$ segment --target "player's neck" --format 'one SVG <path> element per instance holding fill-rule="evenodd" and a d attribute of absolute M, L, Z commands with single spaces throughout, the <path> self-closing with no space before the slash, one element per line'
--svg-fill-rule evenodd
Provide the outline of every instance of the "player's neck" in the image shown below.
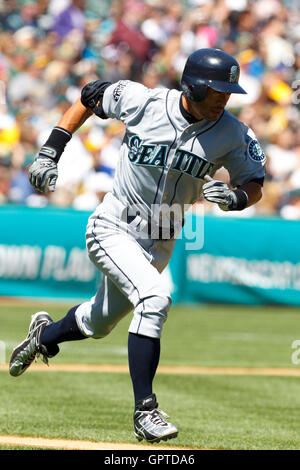
<path fill-rule="evenodd" d="M 184 116 L 185 117 L 186 117 L 189 122 L 196 122 L 200 121 L 205 118 L 198 112 L 198 111 L 194 109 L 191 102 L 182 94 L 180 103 L 181 105 L 181 110 Z"/>

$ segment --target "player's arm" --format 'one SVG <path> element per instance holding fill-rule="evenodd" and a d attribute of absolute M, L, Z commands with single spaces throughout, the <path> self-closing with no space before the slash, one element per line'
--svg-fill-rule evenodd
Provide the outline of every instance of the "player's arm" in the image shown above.
<path fill-rule="evenodd" d="M 82 104 L 80 98 L 64 113 L 57 126 L 54 127 L 49 137 L 45 143 L 41 148 L 29 170 L 29 180 L 33 187 L 42 192 L 54 191 L 58 175 L 57 164 L 67 144 L 71 139 L 74 132 L 93 114 L 92 110 L 88 109 Z"/>
<path fill-rule="evenodd" d="M 217 203 L 222 210 L 231 211 L 242 210 L 258 202 L 262 196 L 262 190 L 263 178 L 251 181 L 238 187 L 237 189 L 231 189 L 226 183 L 212 179 L 211 177 L 205 175 L 204 179 L 208 182 L 203 185 L 203 195 L 207 201 Z"/>
<path fill-rule="evenodd" d="M 99 80 L 88 84 L 82 89 L 81 96 L 64 114 L 60 120 L 57 126 L 55 126 L 46 142 L 42 147 L 35 159 L 34 163 L 30 166 L 28 175 L 30 183 L 38 190 L 42 192 L 54 191 L 58 175 L 57 164 L 67 144 L 71 139 L 74 132 L 79 129 L 88 118 L 94 113 L 101 117 L 105 117 L 102 108 L 102 99 L 104 91 L 110 84 L 110 82 L 103 82 Z"/>
<path fill-rule="evenodd" d="M 104 82 L 98 79 L 97 81 L 91 82 L 84 86 L 81 92 L 81 96 L 66 112 L 57 125 L 73 134 L 93 113 L 102 118 L 107 118 L 102 107 L 102 100 L 104 92 L 111 82 Z"/>
<path fill-rule="evenodd" d="M 86 108 L 82 103 L 80 97 L 64 114 L 60 120 L 57 126 L 68 131 L 71 135 L 78 130 L 84 123 L 93 113 L 93 112 L 90 108 Z"/>
<path fill-rule="evenodd" d="M 246 207 L 249 207 L 258 202 L 262 197 L 262 186 L 260 183 L 253 181 L 249 182 L 249 183 L 239 186 L 239 189 L 243 190 L 247 195 L 248 199 L 248 202 Z"/>

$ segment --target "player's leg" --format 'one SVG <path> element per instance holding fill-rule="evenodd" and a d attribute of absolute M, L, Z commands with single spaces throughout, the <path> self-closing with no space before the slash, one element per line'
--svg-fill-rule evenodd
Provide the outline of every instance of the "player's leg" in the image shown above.
<path fill-rule="evenodd" d="M 156 395 L 152 392 L 152 385 L 153 381 L 159 361 L 160 351 L 160 339 L 129 333 L 128 342 L 128 352 L 130 373 L 132 381 L 135 398 L 134 421 L 134 432 L 136 437 L 140 440 L 145 439 L 150 442 L 160 442 L 160 440 L 166 440 L 177 437 L 178 432 L 177 428 L 171 423 L 166 420 L 168 417 L 165 413 L 158 409 L 158 404 L 156 399 Z"/>
<path fill-rule="evenodd" d="M 27 338 L 15 348 L 12 354 L 10 364 L 10 374 L 16 377 L 26 370 L 38 354 L 42 354 L 45 360 L 49 357 L 53 357 L 59 350 L 57 345 L 64 341 L 80 340 L 89 337 L 99 338 L 107 335 L 119 320 L 135 306 L 138 324 L 142 315 L 147 315 L 154 325 L 149 335 L 153 337 L 160 335 L 161 325 L 165 318 L 169 303 L 168 293 L 162 287 L 158 272 L 150 264 L 138 243 L 125 235 L 114 235 L 103 240 L 96 251 L 91 257 L 95 263 L 106 275 L 98 292 L 91 300 L 69 310 L 66 316 L 57 322 L 53 322 L 50 316 L 45 312 L 39 312 L 33 315 Z"/>
<path fill-rule="evenodd" d="M 58 353 L 59 348 L 56 344 L 50 352 L 41 344 L 41 334 L 45 328 L 53 323 L 53 321 L 47 312 L 38 312 L 32 316 L 27 337 L 17 346 L 14 349 L 11 356 L 9 366 L 9 371 L 12 376 L 18 376 L 25 372 L 37 356 L 41 354 L 45 363 L 48 363 L 48 358 L 52 357 Z"/>
<path fill-rule="evenodd" d="M 123 234 L 115 234 L 110 236 L 95 238 L 88 244 L 90 257 L 97 267 L 106 275 L 102 287 L 94 298 L 71 310 L 64 319 L 54 324 L 47 318 L 42 318 L 30 337 L 30 345 L 37 351 L 43 354 L 41 336 L 49 348 L 55 348 L 59 340 L 58 335 L 62 341 L 80 339 L 91 336 L 98 338 L 107 335 L 119 320 L 134 306 L 135 312 L 133 324 L 138 326 L 131 331 L 133 340 L 129 349 L 129 360 L 135 397 L 144 396 L 136 406 L 140 414 L 135 413 L 135 423 L 139 415 L 139 437 L 144 437 L 148 440 L 157 441 L 175 436 L 178 432 L 175 427 L 158 416 L 157 403 L 155 397 L 152 393 L 152 383 L 159 357 L 159 348 L 152 345 L 158 345 L 162 327 L 171 303 L 168 290 L 163 284 L 159 273 L 150 263 L 140 245 L 134 240 Z M 131 360 L 134 356 L 143 358 L 143 365 L 139 372 L 137 362 Z M 26 369 L 33 359 L 33 353 L 24 360 L 24 353 L 22 359 Z M 152 429 L 152 434 L 147 433 L 146 428 L 149 424 Z M 144 383 L 143 392 L 139 384 Z M 139 337 L 138 342 L 133 341 Z M 36 337 L 33 341 L 32 335 Z"/>
<path fill-rule="evenodd" d="M 64 341 L 80 340 L 87 337 L 80 332 L 75 319 L 75 313 L 77 306 L 70 309 L 64 318 L 57 322 L 54 322 L 48 313 L 43 311 L 35 313 L 31 318 L 28 334 L 24 341 L 19 344 L 13 351 L 10 360 L 9 367 L 9 371 L 11 375 L 16 377 L 24 373 L 27 369 L 38 356 L 42 355 L 44 362 L 48 364 L 48 358 L 54 357 L 59 351 L 58 344 Z"/>
<path fill-rule="evenodd" d="M 134 426 L 136 437 L 140 440 L 144 438 L 152 442 L 159 442 L 161 439 L 166 440 L 175 437 L 178 432 L 175 426 L 165 420 L 163 413 L 159 410 L 155 395 L 152 391 L 152 386 L 158 363 L 160 354 L 160 339 L 129 332 L 128 339 L 128 354 L 129 366 L 133 389 L 135 402 L 134 417 Z M 103 337 L 109 333 L 123 316 L 133 309 L 133 306 L 110 279 L 106 276 L 103 283 L 103 287 L 92 300 L 81 305 L 77 310 L 78 323 L 84 332 L 96 338 Z M 141 316 L 141 308 L 135 308 L 135 315 Z"/>
<path fill-rule="evenodd" d="M 32 316 L 28 335 L 23 342 L 14 349 L 11 356 L 9 369 L 12 376 L 18 376 L 24 373 L 38 355 L 42 355 L 44 362 L 48 363 L 48 358 L 54 357 L 59 351 L 58 343 L 85 339 L 94 335 L 93 329 L 87 330 L 83 333 L 79 327 L 76 317 L 76 312 L 79 307 L 89 312 L 92 322 L 95 315 L 102 318 L 102 334 L 94 337 L 104 337 L 122 317 L 132 310 L 133 306 L 114 284 L 104 276 L 100 287 L 97 293 L 90 301 L 83 304 L 72 307 L 61 320 L 54 322 L 47 312 L 38 312 Z"/>
<path fill-rule="evenodd" d="M 144 438 L 149 441 L 158 442 L 162 439 L 166 440 L 176 436 L 178 432 L 175 426 L 165 420 L 166 415 L 158 409 L 158 404 L 152 390 L 152 384 L 159 360 L 160 350 L 160 339 L 162 328 L 171 304 L 169 289 L 165 284 L 158 270 L 150 262 L 151 258 L 134 239 L 124 235 L 116 235 L 100 241 L 100 246 L 97 246 L 97 241 L 91 242 L 89 246 L 90 256 L 94 263 L 99 265 L 109 280 L 115 283 L 134 307 L 134 316 L 129 329 L 128 346 L 129 365 L 135 400 L 134 425 L 135 433 L 138 439 Z M 101 320 L 93 325 L 91 320 L 92 316 L 86 307 L 80 306 L 77 311 L 79 324 L 86 333 L 93 331 L 95 335 L 101 336 L 107 331 L 103 327 L 103 320 L 96 314 L 95 319 Z"/>
<path fill-rule="evenodd" d="M 149 311 L 143 305 L 135 309 L 133 318 L 129 328 L 128 344 L 129 362 L 131 377 L 134 384 L 135 403 L 137 404 L 146 397 L 152 394 L 152 383 L 155 376 L 160 357 L 160 337 L 158 337 L 151 323 L 149 323 L 149 319 L 152 319 L 151 311 L 154 310 L 152 305 Z M 151 263 L 155 268 L 156 272 L 156 276 L 163 286 L 164 281 L 160 273 L 157 277 L 157 272 L 161 273 L 167 265 L 174 247 L 174 240 L 153 242 L 152 240 L 147 240 L 143 242 L 143 246 L 147 251 L 151 245 L 151 254 L 152 256 Z M 135 354 L 136 349 L 140 351 L 139 355 Z M 147 379 L 144 375 L 147 370 Z"/>
<path fill-rule="evenodd" d="M 55 323 L 47 312 L 38 312 L 32 316 L 28 334 L 24 341 L 17 346 L 13 351 L 10 359 L 9 370 L 11 375 L 16 377 L 24 373 L 27 369 L 38 356 L 42 355 L 44 362 L 48 363 L 48 359 L 56 355 L 59 351 L 58 344 L 65 341 L 81 340 L 91 336 L 99 338 L 107 335 L 118 321 L 134 307 L 113 283 L 107 289 L 105 275 L 102 284 L 97 294 L 90 301 L 78 306 L 72 307 L 63 319 Z M 114 265 L 106 267 L 108 274 L 114 267 Z M 97 267 L 102 270 L 101 263 L 95 262 Z M 104 237 L 110 236 L 104 229 Z M 101 261 L 105 258 L 103 250 L 102 251 Z M 88 327 L 88 322 L 91 322 L 91 328 Z M 80 308 L 79 312 L 76 316 L 76 312 Z M 89 319 L 85 324 L 85 318 Z M 118 244 L 119 249 L 122 244 Z"/>
<path fill-rule="evenodd" d="M 136 242 L 125 235 L 119 234 L 102 238 L 100 244 L 96 243 L 96 253 L 93 245 L 91 259 L 101 271 L 105 274 L 100 288 L 95 296 L 87 302 L 70 309 L 66 316 L 57 322 L 53 322 L 47 312 L 39 312 L 32 316 L 28 334 L 24 341 L 13 350 L 10 361 L 10 375 L 18 376 L 25 372 L 30 365 L 40 353 L 43 357 L 44 362 L 58 353 L 59 349 L 57 345 L 62 342 L 83 339 L 89 337 L 100 338 L 106 336 L 118 321 L 138 304 L 141 302 L 140 293 L 141 288 L 137 288 L 132 280 L 137 275 L 137 266 L 143 265 L 138 275 L 140 283 L 144 275 L 143 271 L 149 266 L 154 271 L 145 257 L 142 250 Z M 150 286 L 150 279 L 147 283 L 151 289 L 155 291 L 155 285 Z M 148 291 L 143 294 L 148 297 Z M 151 273 L 147 276 L 151 278 Z"/>
<path fill-rule="evenodd" d="M 133 386 L 135 402 L 134 421 L 134 432 L 139 441 L 144 438 L 150 442 L 158 442 L 161 440 L 166 440 L 177 437 L 178 432 L 177 428 L 171 423 L 165 420 L 169 417 L 160 409 L 159 411 L 156 396 L 152 391 L 153 383 L 160 357 L 160 337 L 156 337 L 156 331 L 153 327 L 153 323 L 148 320 L 153 318 L 150 312 L 145 309 L 136 308 L 129 328 L 128 343 L 128 348 L 129 368 Z M 161 273 L 168 263 L 174 247 L 174 240 L 159 242 L 148 241 L 143 242 L 143 246 L 148 249 L 147 245 L 151 245 L 152 264 L 157 272 Z M 164 284 L 163 278 L 159 275 L 160 282 Z"/>

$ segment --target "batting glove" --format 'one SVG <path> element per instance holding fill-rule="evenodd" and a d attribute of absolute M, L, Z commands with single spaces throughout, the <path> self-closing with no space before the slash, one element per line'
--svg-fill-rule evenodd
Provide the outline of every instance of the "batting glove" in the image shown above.
<path fill-rule="evenodd" d="M 203 195 L 206 200 L 210 202 L 217 203 L 221 209 L 225 211 L 240 210 L 244 209 L 248 203 L 248 197 L 245 191 L 239 189 L 235 190 L 231 190 L 226 183 L 217 180 L 213 180 L 203 185 Z"/>
<path fill-rule="evenodd" d="M 57 178 L 58 177 L 57 164 L 53 159 L 44 156 L 39 153 L 35 160 L 29 169 L 29 180 L 32 186 L 39 191 L 45 193 L 49 190 L 53 192 L 55 189 Z"/>
<path fill-rule="evenodd" d="M 64 150 L 66 145 L 72 137 L 72 134 L 67 130 L 60 127 L 56 126 L 52 131 L 48 139 L 36 157 L 34 162 L 29 169 L 29 180 L 32 186 L 39 191 L 45 193 L 49 191 L 54 192 L 58 175 L 57 164 Z"/>

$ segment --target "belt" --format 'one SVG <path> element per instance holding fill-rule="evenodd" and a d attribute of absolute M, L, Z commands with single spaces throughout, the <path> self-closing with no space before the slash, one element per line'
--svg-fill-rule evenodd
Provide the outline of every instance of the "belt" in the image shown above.
<path fill-rule="evenodd" d="M 170 221 L 170 226 L 163 226 L 155 224 L 151 218 L 149 217 L 145 227 L 142 226 L 142 228 L 140 231 L 147 234 L 149 238 L 157 240 L 169 240 L 174 238 L 176 232 L 184 226 L 184 219 L 182 219 L 180 224 L 175 227 Z M 127 215 L 127 223 L 130 224 L 139 216 L 133 215 Z M 135 227 L 139 232 L 139 225 L 143 220 L 145 223 L 145 219 L 141 219 L 139 223 Z"/>
<path fill-rule="evenodd" d="M 129 208 L 125 206 L 111 193 L 107 193 L 101 205 L 102 207 L 106 207 L 107 211 L 114 216 L 127 224 L 131 224 L 132 230 L 136 230 L 137 233 L 146 234 L 150 239 L 161 240 L 168 240 L 173 239 L 176 234 L 181 230 L 184 225 L 184 216 L 175 226 L 170 220 L 170 224 L 166 226 L 162 226 L 154 222 L 152 218 L 145 214 L 142 218 L 138 213 L 131 215 L 128 214 Z M 136 224 L 132 224 L 136 220 Z"/>

